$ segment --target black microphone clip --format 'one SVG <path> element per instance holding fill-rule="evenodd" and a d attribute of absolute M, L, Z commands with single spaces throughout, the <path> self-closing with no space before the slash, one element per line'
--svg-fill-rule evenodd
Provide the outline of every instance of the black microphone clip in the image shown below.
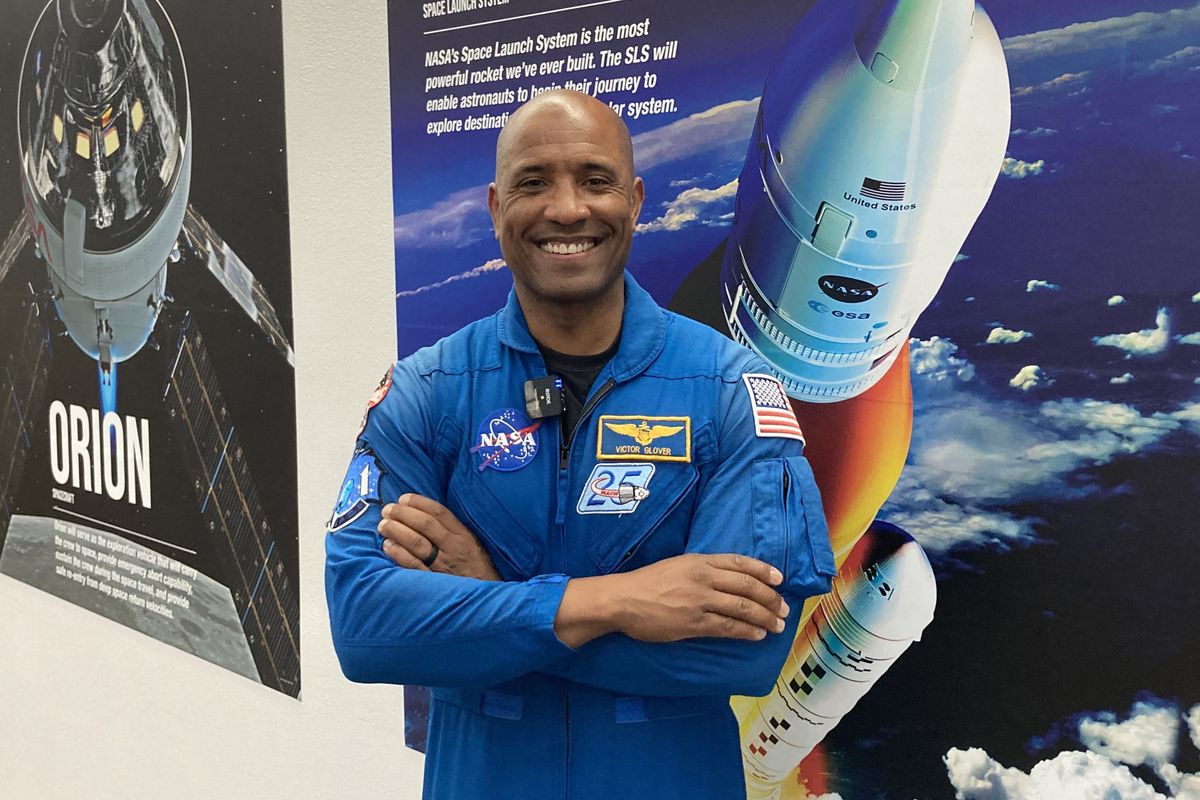
<path fill-rule="evenodd" d="M 527 415 L 531 420 L 557 416 L 563 413 L 565 409 L 563 394 L 563 381 L 557 376 L 549 375 L 544 377 L 527 381 L 524 385 L 524 391 Z"/>

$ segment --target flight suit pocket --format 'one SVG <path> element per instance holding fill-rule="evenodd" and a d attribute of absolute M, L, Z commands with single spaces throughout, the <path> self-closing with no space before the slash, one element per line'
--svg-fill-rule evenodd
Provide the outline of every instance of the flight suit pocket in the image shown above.
<path fill-rule="evenodd" d="M 686 503 L 690 505 L 698 478 L 696 470 L 690 465 L 672 465 L 658 474 L 667 479 L 651 485 L 651 493 L 647 499 L 641 501 L 638 509 L 631 513 L 600 520 L 601 514 L 589 520 L 590 525 L 607 527 L 606 535 L 591 535 L 588 550 L 589 556 L 600 575 L 637 567 L 683 552 L 691 521 L 691 512 L 685 513 L 679 507 Z M 667 537 L 672 541 L 662 543 L 662 547 L 655 546 L 668 531 L 678 535 Z"/>
<path fill-rule="evenodd" d="M 451 510 L 481 541 L 501 576 L 505 581 L 526 580 L 535 575 L 544 555 L 545 541 L 509 510 L 471 469 L 463 469 L 449 484 L 448 499 Z"/>
<path fill-rule="evenodd" d="M 784 576 L 782 591 L 793 595 L 806 596 L 828 592 L 831 578 L 836 574 L 828 531 L 819 492 L 807 460 L 801 456 L 760 460 L 754 463 L 752 469 L 752 506 L 755 555 L 780 569 Z"/>

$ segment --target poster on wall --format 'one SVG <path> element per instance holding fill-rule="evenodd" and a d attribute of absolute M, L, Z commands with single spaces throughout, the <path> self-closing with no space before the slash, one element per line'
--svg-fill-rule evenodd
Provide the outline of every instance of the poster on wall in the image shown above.
<path fill-rule="evenodd" d="M 606 101 L 629 126 L 646 194 L 628 268 L 662 305 L 700 320 L 756 350 L 782 379 L 800 421 L 827 512 L 839 571 L 832 593 L 806 603 L 799 634 L 771 695 L 733 699 L 750 797 L 933 798 L 965 797 L 1185 797 L 1200 785 L 1199 531 L 1189 501 L 1200 489 L 1200 276 L 1191 234 L 1200 193 L 1200 6 L 1146 0 L 858 2 L 451 1 L 390 4 L 398 354 L 404 356 L 501 307 L 512 283 L 493 236 L 486 204 L 497 132 L 518 104 L 550 88 L 576 89 Z M 405 691 L 411 744 L 421 746 L 422 694 Z"/>
<path fill-rule="evenodd" d="M 295 414 L 280 11 L 267 2 L 202 4 L 161 0 L 13 0 L 0 9 L 0 193 L 0 572 L 291 696 L 299 696 Z"/>

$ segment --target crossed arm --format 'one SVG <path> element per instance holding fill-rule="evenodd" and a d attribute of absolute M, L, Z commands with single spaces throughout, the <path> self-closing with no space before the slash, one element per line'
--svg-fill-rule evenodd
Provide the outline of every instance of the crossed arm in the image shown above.
<path fill-rule="evenodd" d="M 669 642 L 692 638 L 711 637 L 757 641 L 783 630 L 791 609 L 775 588 L 782 582 L 782 574 L 774 566 L 740 554 L 683 554 L 628 573 L 570 579 L 554 621 L 555 634 L 572 649 L 609 633 L 621 633 L 642 642 Z M 400 567 L 494 581 L 501 579 L 480 542 L 447 507 L 429 498 L 409 493 L 383 508 L 378 530 L 383 539 L 383 551 Z"/>

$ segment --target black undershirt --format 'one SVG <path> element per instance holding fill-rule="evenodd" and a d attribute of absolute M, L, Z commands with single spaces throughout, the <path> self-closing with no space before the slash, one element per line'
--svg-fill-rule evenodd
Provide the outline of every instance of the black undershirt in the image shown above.
<path fill-rule="evenodd" d="M 544 360 L 549 374 L 561 377 L 563 384 L 563 398 L 565 408 L 561 418 L 561 437 L 564 444 L 580 418 L 583 405 L 596 378 L 615 353 L 619 344 L 619 337 L 603 352 L 593 355 L 571 355 L 559 353 L 539 344 L 539 348 Z"/>

